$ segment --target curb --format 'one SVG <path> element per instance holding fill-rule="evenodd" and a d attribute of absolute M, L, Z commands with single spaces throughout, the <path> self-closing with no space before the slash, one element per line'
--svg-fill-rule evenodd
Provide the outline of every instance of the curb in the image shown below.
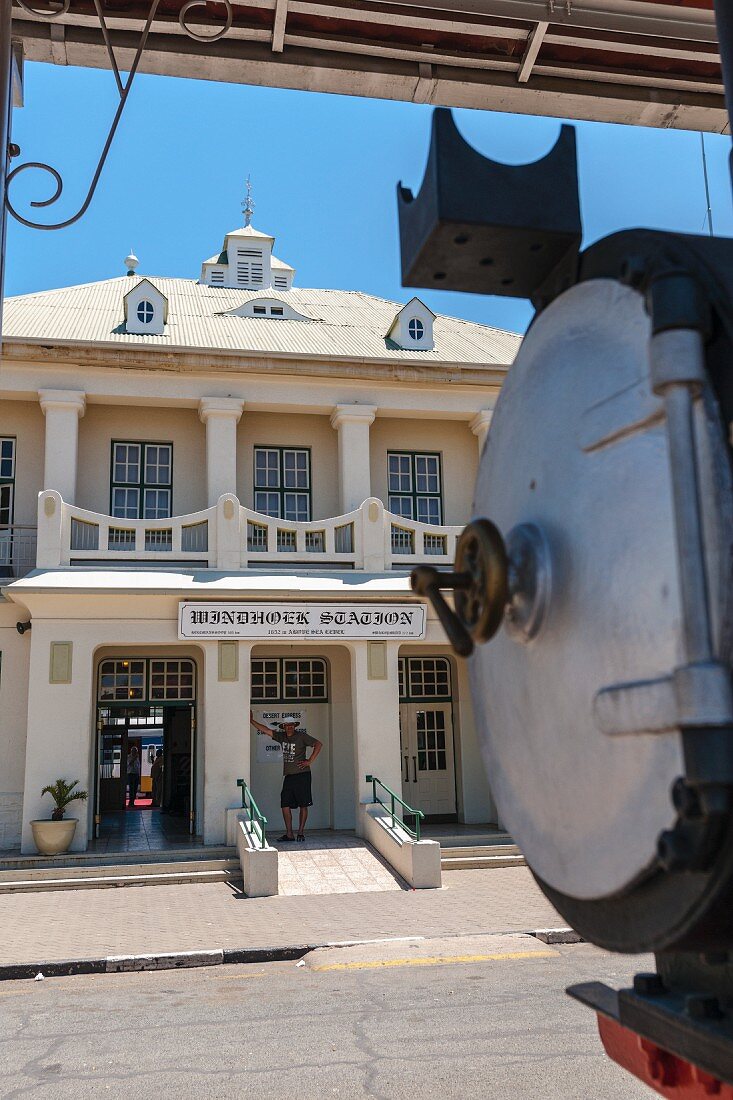
<path fill-rule="evenodd" d="M 386 937 L 384 941 L 380 940 L 330 942 L 296 945 L 205 950 L 132 955 L 118 955 L 93 958 L 13 964 L 0 964 L 0 981 L 36 979 L 39 974 L 44 978 L 94 974 L 108 974 L 144 972 L 236 964 L 251 964 L 298 960 L 314 950 L 337 946 L 355 946 L 377 942 L 389 942 L 396 937 Z M 544 943 L 577 943 L 583 941 L 571 928 L 529 930 L 523 934 L 533 936 Z M 423 935 L 407 938 L 424 939 Z M 497 936 L 501 933 L 485 933 Z"/>
<path fill-rule="evenodd" d="M 0 965 L 0 982 L 14 980 L 35 979 L 39 973 L 45 978 L 78 975 L 124 973 L 191 968 L 229 964 L 242 964 L 297 960 L 323 944 L 274 947 L 208 950 L 151 954 L 107 956 L 94 958 Z"/>

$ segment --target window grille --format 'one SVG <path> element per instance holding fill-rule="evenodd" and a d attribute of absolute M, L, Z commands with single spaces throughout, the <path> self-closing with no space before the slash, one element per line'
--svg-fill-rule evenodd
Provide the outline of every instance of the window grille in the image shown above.
<path fill-rule="evenodd" d="M 11 437 L 0 437 L 0 527 L 12 526 L 14 515 L 14 500 L 16 453 L 16 439 Z"/>
<path fill-rule="evenodd" d="M 254 502 L 255 510 L 265 515 L 291 521 L 306 522 L 311 520 L 311 466 L 310 449 L 304 448 L 256 447 L 254 451 Z"/>
<path fill-rule="evenodd" d="M 172 515 L 172 443 L 146 443 L 127 441 L 113 441 L 111 467 L 111 515 L 116 518 L 131 519 L 166 519 Z"/>
<path fill-rule="evenodd" d="M 401 699 L 451 699 L 451 683 L 450 664 L 446 658 L 438 657 L 429 657 L 423 658 L 412 657 L 399 659 L 399 690 Z"/>
<path fill-rule="evenodd" d="M 306 702 L 323 702 L 328 700 L 328 687 L 326 661 L 319 658 L 289 658 L 257 659 L 251 661 L 251 698 L 253 702 L 269 701 Z"/>
<path fill-rule="evenodd" d="M 387 456 L 388 472 L 389 510 L 400 517 L 439 526 L 442 522 L 442 483 L 440 455 L 436 453 L 389 452 Z"/>
<path fill-rule="evenodd" d="M 195 696 L 195 679 L 193 662 L 189 660 L 153 659 L 150 663 L 150 693 L 149 698 L 153 700 L 176 701 L 186 701 L 193 700 Z"/>
<path fill-rule="evenodd" d="M 418 771 L 444 771 L 446 767 L 446 743 L 445 714 L 443 710 L 417 711 L 417 731 Z"/>
<path fill-rule="evenodd" d="M 100 664 L 99 683 L 99 701 L 114 701 L 143 700 L 146 696 L 146 662 L 142 660 L 120 660 L 105 660 Z"/>

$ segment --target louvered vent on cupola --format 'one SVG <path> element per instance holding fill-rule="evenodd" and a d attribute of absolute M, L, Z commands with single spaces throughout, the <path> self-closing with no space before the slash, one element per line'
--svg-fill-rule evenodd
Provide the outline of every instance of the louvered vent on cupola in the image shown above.
<path fill-rule="evenodd" d="M 288 290 L 288 279 L 287 275 L 279 275 L 277 274 L 273 276 L 273 286 L 277 289 Z"/>
<path fill-rule="evenodd" d="M 262 251 L 257 249 L 252 249 L 237 247 L 236 252 L 236 271 L 237 283 L 242 286 L 259 287 L 263 285 L 264 277 L 264 265 Z"/>

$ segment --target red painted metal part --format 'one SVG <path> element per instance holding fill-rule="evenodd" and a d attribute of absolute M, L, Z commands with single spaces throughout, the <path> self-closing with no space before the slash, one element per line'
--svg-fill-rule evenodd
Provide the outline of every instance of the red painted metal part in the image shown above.
<path fill-rule="evenodd" d="M 733 1100 L 733 1086 L 723 1082 L 696 1066 L 663 1049 L 620 1024 L 614 1019 L 598 1014 L 598 1028 L 605 1049 L 609 1057 L 657 1092 L 670 1100 Z"/>

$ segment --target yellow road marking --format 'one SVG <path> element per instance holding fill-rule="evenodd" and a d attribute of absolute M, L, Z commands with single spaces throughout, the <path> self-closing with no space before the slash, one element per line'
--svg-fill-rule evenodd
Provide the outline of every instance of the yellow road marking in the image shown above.
<path fill-rule="evenodd" d="M 376 961 L 359 961 L 311 966 L 310 970 L 317 971 L 356 970 L 374 968 L 417 966 L 511 960 L 531 958 L 538 958 L 559 957 L 555 951 L 522 951 L 492 954 L 477 954 L 457 956 L 442 956 L 406 958 Z"/>

